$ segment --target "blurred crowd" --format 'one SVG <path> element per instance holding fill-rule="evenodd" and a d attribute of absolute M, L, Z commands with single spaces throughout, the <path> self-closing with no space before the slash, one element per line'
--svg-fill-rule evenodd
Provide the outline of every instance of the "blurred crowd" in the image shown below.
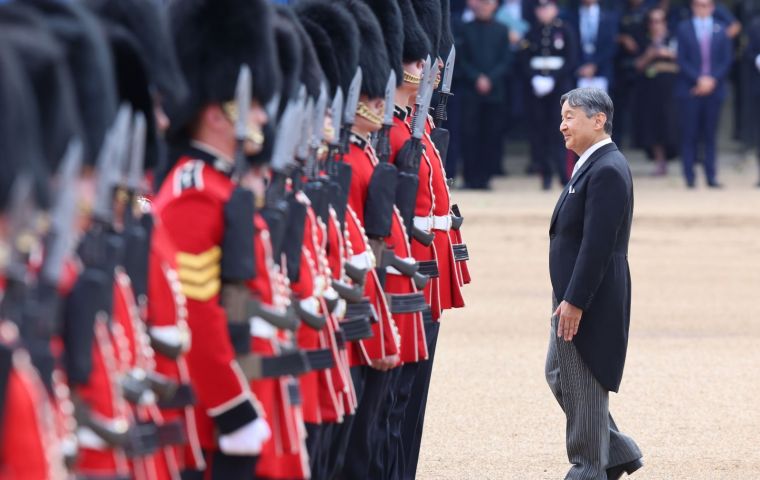
<path fill-rule="evenodd" d="M 528 140 L 530 155 L 527 173 L 539 175 L 543 189 L 550 189 L 554 180 L 567 184 L 576 156 L 565 149 L 559 130 L 559 97 L 571 88 L 589 86 L 603 88 L 612 96 L 615 106 L 613 140 L 621 146 L 643 150 L 653 162 L 652 175 L 667 175 L 669 160 L 679 160 L 686 187 L 695 188 L 699 170 L 707 187 L 719 188 L 716 140 L 724 104 L 730 100 L 731 135 L 749 149 L 756 147 L 760 156 L 760 0 L 454 0 L 452 4 L 452 26 L 456 40 L 457 64 L 449 116 L 452 143 L 445 168 L 452 178 L 462 173 L 464 188 L 489 189 L 491 177 L 515 173 L 504 151 L 506 142 Z"/>

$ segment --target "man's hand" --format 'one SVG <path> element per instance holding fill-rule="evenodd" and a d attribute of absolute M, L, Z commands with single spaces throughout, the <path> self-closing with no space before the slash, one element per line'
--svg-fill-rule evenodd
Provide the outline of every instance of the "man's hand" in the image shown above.
<path fill-rule="evenodd" d="M 709 95 L 713 92 L 715 88 L 717 83 L 714 77 L 707 75 L 703 75 L 698 78 L 696 86 L 692 89 L 692 93 L 697 96 L 704 96 Z"/>
<path fill-rule="evenodd" d="M 486 95 L 490 93 L 492 86 L 490 79 L 484 74 L 480 74 L 476 81 L 476 88 L 479 94 Z"/>
<path fill-rule="evenodd" d="M 385 372 L 397 366 L 400 362 L 400 357 L 397 355 L 391 355 L 379 359 L 371 360 L 371 367 L 374 369 Z"/>
<path fill-rule="evenodd" d="M 578 331 L 579 326 L 583 311 L 579 308 L 563 300 L 553 314 L 558 317 L 558 321 L 557 336 L 564 338 L 565 341 L 571 341 Z"/>
<path fill-rule="evenodd" d="M 638 53 L 639 47 L 632 35 L 626 34 L 622 34 L 618 37 L 618 41 L 628 53 L 633 54 Z"/>

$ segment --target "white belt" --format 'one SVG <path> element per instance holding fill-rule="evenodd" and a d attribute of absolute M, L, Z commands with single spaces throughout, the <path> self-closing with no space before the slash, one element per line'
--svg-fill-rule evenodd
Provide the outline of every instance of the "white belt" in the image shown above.
<path fill-rule="evenodd" d="M 530 62 L 531 68 L 535 70 L 557 70 L 561 69 L 564 65 L 565 61 L 562 57 L 556 56 L 541 56 L 539 57 L 533 57 Z"/>
<path fill-rule="evenodd" d="M 432 216 L 433 222 L 433 229 L 435 230 L 450 231 L 452 224 L 452 219 L 450 215 L 443 216 Z"/>
<path fill-rule="evenodd" d="M 421 230 L 428 232 L 432 230 L 436 230 L 449 231 L 451 228 L 452 220 L 450 215 L 440 216 L 436 216 L 421 217 L 414 217 L 413 222 L 414 226 Z"/>
<path fill-rule="evenodd" d="M 250 319 L 250 334 L 254 337 L 270 339 L 275 338 L 277 331 L 276 327 L 260 317 L 255 316 Z"/>
<path fill-rule="evenodd" d="M 398 270 L 392 266 L 387 266 L 386 269 L 386 273 L 396 275 L 404 275 Z M 416 263 L 416 259 L 412 257 L 406 257 L 401 260 L 411 265 L 415 264 Z"/>
<path fill-rule="evenodd" d="M 368 249 L 367 251 L 354 255 L 349 259 L 349 263 L 355 267 L 359 269 L 364 269 L 369 270 L 374 268 L 374 263 L 371 258 Z"/>

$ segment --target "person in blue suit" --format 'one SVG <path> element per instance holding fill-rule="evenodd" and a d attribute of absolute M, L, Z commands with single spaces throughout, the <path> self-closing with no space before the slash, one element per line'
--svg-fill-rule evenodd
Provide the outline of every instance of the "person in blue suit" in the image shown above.
<path fill-rule="evenodd" d="M 697 151 L 700 145 L 704 146 L 703 162 L 707 185 L 711 188 L 721 188 L 717 180 L 716 147 L 717 130 L 721 107 L 726 94 L 726 79 L 733 61 L 732 46 L 724 25 L 713 18 L 715 5 L 713 0 L 692 0 L 693 17 L 680 23 L 677 30 L 679 75 L 674 88 L 676 96 L 679 100 L 681 115 L 681 154 L 685 179 L 688 188 L 694 188 L 695 184 L 694 164 L 696 163 Z"/>
<path fill-rule="evenodd" d="M 617 51 L 618 15 L 614 12 L 601 7 L 598 0 L 582 0 L 579 7 L 569 10 L 566 16 L 569 23 L 574 27 L 579 43 L 579 53 L 577 74 L 580 82 L 584 79 L 602 78 L 608 83 L 605 87 L 609 91 L 613 81 L 614 71 L 614 61 Z M 603 86 L 596 82 L 595 86 Z"/>

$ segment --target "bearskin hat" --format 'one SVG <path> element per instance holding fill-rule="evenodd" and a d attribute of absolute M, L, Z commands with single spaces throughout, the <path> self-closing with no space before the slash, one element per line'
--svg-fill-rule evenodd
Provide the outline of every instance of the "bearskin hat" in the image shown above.
<path fill-rule="evenodd" d="M 325 82 L 325 75 L 319 61 L 315 47 L 312 42 L 311 37 L 309 36 L 293 10 L 285 6 L 279 6 L 278 11 L 285 15 L 291 23 L 299 38 L 302 50 L 302 62 L 301 82 L 306 88 L 309 95 L 315 98 L 319 96 L 321 83 Z"/>
<path fill-rule="evenodd" d="M 40 131 L 44 132 L 42 147 L 46 165 L 49 171 L 56 171 L 70 140 L 75 137 L 81 138 L 81 128 L 80 119 L 76 106 L 76 93 L 66 60 L 65 51 L 47 29 L 43 20 L 35 10 L 26 5 L 17 2 L 0 5 L 0 43 L 6 43 L 16 54 L 17 58 L 33 89 L 34 102 L 40 124 Z"/>
<path fill-rule="evenodd" d="M 331 89 L 334 94 L 336 86 L 335 81 L 346 93 L 359 63 L 360 39 L 358 26 L 351 13 L 339 3 L 322 0 L 302 0 L 295 5 L 294 9 L 311 40 L 323 71 L 331 85 Z"/>
<path fill-rule="evenodd" d="M 412 0 L 398 0 L 399 7 L 403 18 L 404 39 L 402 59 L 404 63 L 414 62 L 420 60 L 424 60 L 430 52 L 430 42 L 418 19 L 412 4 Z"/>
<path fill-rule="evenodd" d="M 440 43 L 438 49 L 438 54 L 445 62 L 449 54 L 454 43 L 453 35 L 451 29 L 451 21 L 450 0 L 441 0 L 441 9 L 442 17 Z"/>
<path fill-rule="evenodd" d="M 3 153 L 0 157 L 0 168 L 3 172 L 0 176 L 0 211 L 5 211 L 8 205 L 12 188 L 20 172 L 35 164 L 42 155 L 40 149 L 39 126 L 33 96 L 34 94 L 26 77 L 26 73 L 15 52 L 4 42 L 0 42 L 0 149 Z"/>
<path fill-rule="evenodd" d="M 86 4 L 100 16 L 124 27 L 130 32 L 138 43 L 142 52 L 150 84 L 156 87 L 163 97 L 175 103 L 180 102 L 187 93 L 185 82 L 179 67 L 172 38 L 170 34 L 166 9 L 158 2 L 154 0 L 86 0 Z"/>
<path fill-rule="evenodd" d="M 195 119 L 199 111 L 208 103 L 233 101 L 237 79 L 241 65 L 246 64 L 251 68 L 253 83 L 253 97 L 263 105 L 279 90 L 280 74 L 277 62 L 271 5 L 265 0 L 178 0 L 170 4 L 170 24 L 180 66 L 189 87 L 189 96 L 177 106 L 169 102 L 167 110 L 172 123 L 171 132 L 179 135 Z"/>
<path fill-rule="evenodd" d="M 401 11 L 396 0 L 363 0 L 371 9 L 377 18 L 382 30 L 389 61 L 391 68 L 396 72 L 397 86 L 403 82 L 403 70 L 404 26 Z"/>
<path fill-rule="evenodd" d="M 442 17 L 440 0 L 411 0 L 418 19 L 430 43 L 430 48 L 429 53 L 432 59 L 438 56 L 439 45 L 441 40 L 441 31 Z"/>
<path fill-rule="evenodd" d="M 389 61 L 381 28 L 376 18 L 368 6 L 360 0 L 342 0 L 344 4 L 356 20 L 360 31 L 361 43 L 359 65 L 362 70 L 362 82 L 361 93 L 366 95 L 370 98 L 380 98 L 384 97 L 390 69 Z"/>
<path fill-rule="evenodd" d="M 282 83 L 280 105 L 286 104 L 290 98 L 296 97 L 300 83 L 303 64 L 303 51 L 300 37 L 294 26 L 282 9 L 278 8 L 274 23 L 275 35 L 279 64 L 282 75 Z"/>
<path fill-rule="evenodd" d="M 77 106 L 83 129 L 82 133 L 84 164 L 94 166 L 107 130 L 115 118 L 117 102 L 112 56 L 101 25 L 96 16 L 78 3 L 53 0 L 29 0 L 26 4 L 35 8 L 45 19 L 45 23 L 65 50 L 69 69 L 75 86 Z"/>

